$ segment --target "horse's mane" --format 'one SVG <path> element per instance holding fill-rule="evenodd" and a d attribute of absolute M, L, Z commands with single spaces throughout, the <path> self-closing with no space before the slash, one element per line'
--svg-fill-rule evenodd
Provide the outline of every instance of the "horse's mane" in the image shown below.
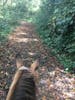
<path fill-rule="evenodd" d="M 27 71 L 23 71 L 22 75 L 17 84 L 14 91 L 12 98 L 12 100 L 36 100 L 36 88 L 33 76 L 28 72 Z"/>

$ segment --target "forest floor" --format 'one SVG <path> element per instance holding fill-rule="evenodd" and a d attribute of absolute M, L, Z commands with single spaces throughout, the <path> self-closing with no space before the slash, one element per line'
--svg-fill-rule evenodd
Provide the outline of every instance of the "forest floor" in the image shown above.
<path fill-rule="evenodd" d="M 38 100 L 75 100 L 75 79 L 74 75 L 68 74 L 70 73 L 65 73 L 62 65 L 57 61 L 56 57 L 52 56 L 50 52 L 47 47 L 43 45 L 41 40 L 38 35 L 35 31 L 35 27 L 31 23 L 21 22 L 21 25 L 19 26 L 9 35 L 8 40 L 5 44 L 3 43 L 0 44 L 0 100 L 5 100 L 8 89 L 12 80 L 12 78 L 14 74 L 16 69 L 15 60 L 15 56 L 19 51 L 22 56 L 24 63 L 25 61 L 25 66 L 30 66 L 31 63 L 36 59 L 40 59 L 40 65 L 38 69 L 39 75 L 38 83 L 37 85 L 38 91 L 37 96 Z"/>

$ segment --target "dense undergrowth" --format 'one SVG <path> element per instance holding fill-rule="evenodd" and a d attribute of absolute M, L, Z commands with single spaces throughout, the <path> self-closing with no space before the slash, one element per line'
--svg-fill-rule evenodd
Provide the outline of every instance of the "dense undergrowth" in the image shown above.
<path fill-rule="evenodd" d="M 36 16 L 35 22 L 37 26 L 37 30 L 44 43 L 52 50 L 52 54 L 56 55 L 56 56 L 64 67 L 66 71 L 71 71 L 69 72 L 75 73 L 75 1 L 73 0 L 68 0 L 70 1 L 66 0 L 43 0 L 37 15 Z"/>

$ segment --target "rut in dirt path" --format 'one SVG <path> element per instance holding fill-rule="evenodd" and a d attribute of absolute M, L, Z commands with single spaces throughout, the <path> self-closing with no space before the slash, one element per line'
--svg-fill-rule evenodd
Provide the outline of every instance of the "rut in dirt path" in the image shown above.
<path fill-rule="evenodd" d="M 20 53 L 22 56 L 24 63 L 25 66 L 29 67 L 32 62 L 36 59 L 40 59 L 40 65 L 38 70 L 39 74 L 39 83 L 37 85 L 39 91 L 38 96 L 38 100 L 64 100 L 68 99 L 70 100 L 74 100 L 75 94 L 73 90 L 74 88 L 74 79 L 71 75 L 67 75 L 64 71 L 60 69 L 62 67 L 56 59 L 55 57 L 50 54 L 50 52 L 46 46 L 43 46 L 43 45 L 38 35 L 36 34 L 34 25 L 30 24 L 32 23 L 21 22 L 21 25 L 16 28 L 13 33 L 9 35 L 8 41 L 6 45 L 6 48 L 3 54 L 7 56 L 2 56 L 1 63 L 2 61 L 2 65 L 0 66 L 5 66 L 1 68 L 6 72 L 6 76 L 2 81 L 2 83 L 5 79 L 6 83 L 4 86 L 6 92 L 7 91 L 9 86 L 11 82 L 12 77 L 16 69 L 15 64 L 15 55 L 18 53 Z M 2 99 L 0 100 L 4 100 L 6 99 Z"/>

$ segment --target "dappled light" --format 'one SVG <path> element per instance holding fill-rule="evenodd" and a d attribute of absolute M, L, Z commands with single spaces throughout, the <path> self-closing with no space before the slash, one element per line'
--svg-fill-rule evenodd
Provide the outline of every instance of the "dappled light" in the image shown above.
<path fill-rule="evenodd" d="M 36 55 L 36 53 L 32 52 L 28 52 L 28 54 L 32 56 Z"/>
<path fill-rule="evenodd" d="M 28 35 L 28 33 L 22 32 L 18 33 L 17 31 L 16 35 L 19 36 L 20 34 L 23 35 Z"/>
<path fill-rule="evenodd" d="M 75 100 L 75 0 L 0 0 L 0 100 L 6 100 L 6 97 L 15 72 L 16 72 L 16 57 L 15 59 L 16 54 L 20 54 L 23 61 L 23 63 L 22 64 L 30 69 L 31 63 L 35 61 L 33 60 L 37 60 L 39 61 L 39 65 L 36 69 L 37 73 L 38 73 L 38 77 L 37 82 L 35 79 L 36 87 L 36 94 L 37 100 Z"/>
<path fill-rule="evenodd" d="M 13 34 L 14 35 L 11 35 L 8 37 L 10 41 L 16 43 L 16 42 L 21 43 L 21 42 L 24 43 L 34 42 L 38 42 L 39 40 L 34 36 L 32 36 L 33 29 L 32 31 L 32 29 L 30 30 L 28 29 L 32 27 L 27 23 L 21 22 L 22 27 L 18 28 L 20 27 L 16 28 L 16 29 Z M 26 25 L 25 26 L 25 24 L 26 24 Z"/>
<path fill-rule="evenodd" d="M 11 77 L 13 77 L 9 75 L 12 75 L 15 71 L 15 61 L 14 63 L 15 58 L 14 57 L 16 53 L 20 52 L 22 56 L 24 63 L 25 66 L 29 67 L 31 63 L 35 59 L 39 59 L 40 63 L 38 71 L 39 73 L 39 78 L 37 86 L 38 87 L 38 91 L 37 95 L 38 100 L 41 99 L 45 98 L 47 100 L 51 100 L 48 98 L 52 98 L 52 100 L 73 99 L 74 99 L 75 95 L 74 84 L 75 83 L 74 76 L 64 71 L 64 70 L 60 64 L 56 59 L 55 57 L 51 55 L 49 51 L 48 51 L 46 47 L 42 46 L 42 44 L 39 38 L 35 32 L 35 27 L 34 29 L 33 25 L 26 23 L 23 22 L 23 25 L 21 22 L 21 26 L 19 26 L 14 30 L 12 34 L 9 35 L 8 40 L 9 40 L 5 47 L 2 47 L 0 50 L 3 52 L 0 58 L 1 62 L 2 69 L 6 68 L 6 70 L 1 70 L 1 74 L 0 72 L 1 77 L 5 77 L 2 81 L 1 79 L 1 87 L 7 87 L 8 90 L 9 85 L 7 80 L 4 84 L 3 82 L 5 81 L 4 79 L 11 80 Z M 4 96 L 3 97 L 3 98 L 6 97 L 6 91 L 2 89 L 0 95 Z M 6 58 L 5 56 L 6 54 Z M 5 76 L 6 74 L 6 77 Z"/>
<path fill-rule="evenodd" d="M 26 42 L 24 43 L 33 42 L 38 42 L 38 39 L 34 38 L 33 39 L 31 38 L 16 38 L 15 36 L 14 40 L 11 36 L 9 39 L 12 39 L 12 42 Z"/>

